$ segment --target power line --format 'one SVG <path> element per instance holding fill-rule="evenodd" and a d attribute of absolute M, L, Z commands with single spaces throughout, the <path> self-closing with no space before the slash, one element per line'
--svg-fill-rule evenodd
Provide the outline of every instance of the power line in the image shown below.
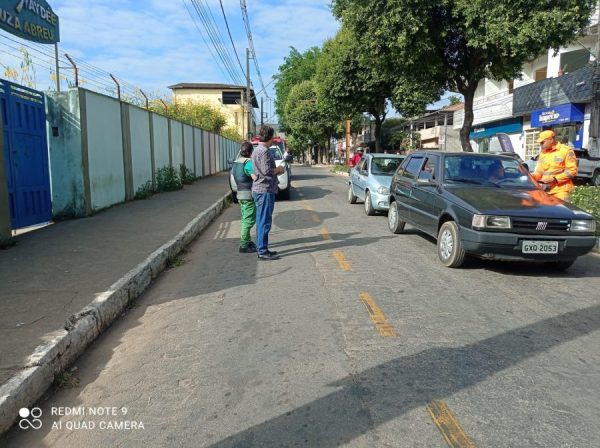
<path fill-rule="evenodd" d="M 250 22 L 248 16 L 246 2 L 245 0 L 240 0 L 240 4 L 242 12 L 242 16 L 246 30 L 250 52 L 251 52 L 258 77 L 263 91 L 265 91 L 265 95 L 269 98 L 269 96 L 267 92 L 263 81 L 258 62 L 254 46 L 252 34 L 250 27 Z"/>
<path fill-rule="evenodd" d="M 185 0 L 182 1 L 187 10 L 189 15 L 198 31 L 202 39 L 210 53 L 215 63 L 221 72 L 225 79 L 227 76 L 222 67 L 219 63 L 213 51 L 207 41 L 205 37 L 195 19 L 192 12 L 189 8 Z"/>
<path fill-rule="evenodd" d="M 220 5 L 223 16 L 229 36 L 234 52 L 242 73 L 244 73 L 244 70 L 242 65 L 234 43 L 230 29 L 228 22 L 223 5 L 222 0 L 219 0 Z"/>
<path fill-rule="evenodd" d="M 230 78 L 233 83 L 241 83 L 239 75 L 223 43 L 216 26 L 212 12 L 209 7 L 202 4 L 202 0 L 190 0 L 195 9 L 198 16 L 205 29 L 206 33 Z"/>

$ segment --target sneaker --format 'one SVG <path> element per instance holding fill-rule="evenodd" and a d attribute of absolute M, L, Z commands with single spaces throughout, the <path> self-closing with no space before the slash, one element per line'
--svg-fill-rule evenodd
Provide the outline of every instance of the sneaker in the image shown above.
<path fill-rule="evenodd" d="M 248 246 L 253 248 L 256 249 L 256 244 L 254 242 L 250 241 L 248 244 Z"/>
<path fill-rule="evenodd" d="M 267 252 L 263 254 L 258 254 L 258 260 L 277 260 L 281 258 L 272 252 Z"/>
<path fill-rule="evenodd" d="M 249 243 L 248 245 L 239 247 L 239 253 L 255 253 L 256 251 L 256 247 L 252 247 Z"/>

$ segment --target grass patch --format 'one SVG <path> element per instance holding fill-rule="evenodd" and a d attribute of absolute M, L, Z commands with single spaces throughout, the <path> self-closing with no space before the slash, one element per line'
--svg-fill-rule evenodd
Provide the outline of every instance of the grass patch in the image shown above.
<path fill-rule="evenodd" d="M 600 237 L 600 187 L 590 186 L 579 186 L 574 189 L 570 198 L 572 203 L 578 207 L 593 215 L 596 221 L 596 235 Z"/>
<path fill-rule="evenodd" d="M 168 166 L 164 166 L 166 167 L 159 168 L 156 173 L 156 191 L 161 192 L 168 192 L 175 191 L 179 190 L 183 188 L 183 184 L 181 179 L 180 174 L 174 167 Z"/>
<path fill-rule="evenodd" d="M 155 189 L 154 185 L 152 181 L 147 181 L 146 183 L 139 187 L 134 197 L 134 199 L 141 200 L 146 199 L 154 195 L 155 191 Z"/>
<path fill-rule="evenodd" d="M 187 263 L 189 260 L 185 259 L 185 255 L 189 252 L 188 251 L 184 249 L 178 254 L 167 259 L 165 269 L 170 270 L 168 269 L 173 269 L 181 266 Z"/>
<path fill-rule="evenodd" d="M 75 376 L 72 369 L 71 371 L 67 371 L 61 372 L 55 375 L 54 380 L 54 384 L 58 389 L 67 388 L 73 388 L 78 387 L 80 383 L 80 379 Z"/>
<path fill-rule="evenodd" d="M 345 173 L 345 174 L 349 173 L 350 168 L 344 165 L 334 165 L 330 170 L 330 172 L 335 173 Z"/>

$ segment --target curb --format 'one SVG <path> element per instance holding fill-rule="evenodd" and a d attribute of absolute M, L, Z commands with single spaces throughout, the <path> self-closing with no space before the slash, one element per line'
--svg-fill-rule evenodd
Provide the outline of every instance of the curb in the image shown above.
<path fill-rule="evenodd" d="M 118 318 L 129 303 L 139 297 L 155 278 L 165 269 L 168 260 L 174 257 L 197 237 L 224 209 L 226 201 L 232 193 L 228 193 L 206 210 L 198 215 L 174 238 L 163 245 L 111 286 L 109 290 L 99 295 L 88 305 L 68 319 L 63 329 L 52 333 L 47 342 L 38 346 L 29 358 L 23 369 L 16 374 L 0 387 L 0 435 L 8 430 L 18 418 L 19 409 L 28 407 L 36 402 L 52 384 L 55 375 L 64 369 L 81 354 L 90 343 L 94 340 Z"/>

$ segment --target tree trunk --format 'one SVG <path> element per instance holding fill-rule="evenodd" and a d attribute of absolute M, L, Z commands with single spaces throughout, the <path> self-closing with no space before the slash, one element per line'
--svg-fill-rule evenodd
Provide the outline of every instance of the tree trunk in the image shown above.
<path fill-rule="evenodd" d="M 470 86 L 461 91 L 464 97 L 464 122 L 462 127 L 460 131 L 460 139 L 462 150 L 466 152 L 473 152 L 470 142 L 469 136 L 473 122 L 474 117 L 473 112 L 473 104 L 474 96 L 477 85 L 477 83 L 472 83 L 475 85 L 472 87 Z"/>
<path fill-rule="evenodd" d="M 385 120 L 385 115 L 383 119 L 378 115 L 375 115 L 375 128 L 374 132 L 375 140 L 375 152 L 378 153 L 384 152 L 382 151 L 381 136 L 381 130 L 383 122 L 384 118 Z"/>

